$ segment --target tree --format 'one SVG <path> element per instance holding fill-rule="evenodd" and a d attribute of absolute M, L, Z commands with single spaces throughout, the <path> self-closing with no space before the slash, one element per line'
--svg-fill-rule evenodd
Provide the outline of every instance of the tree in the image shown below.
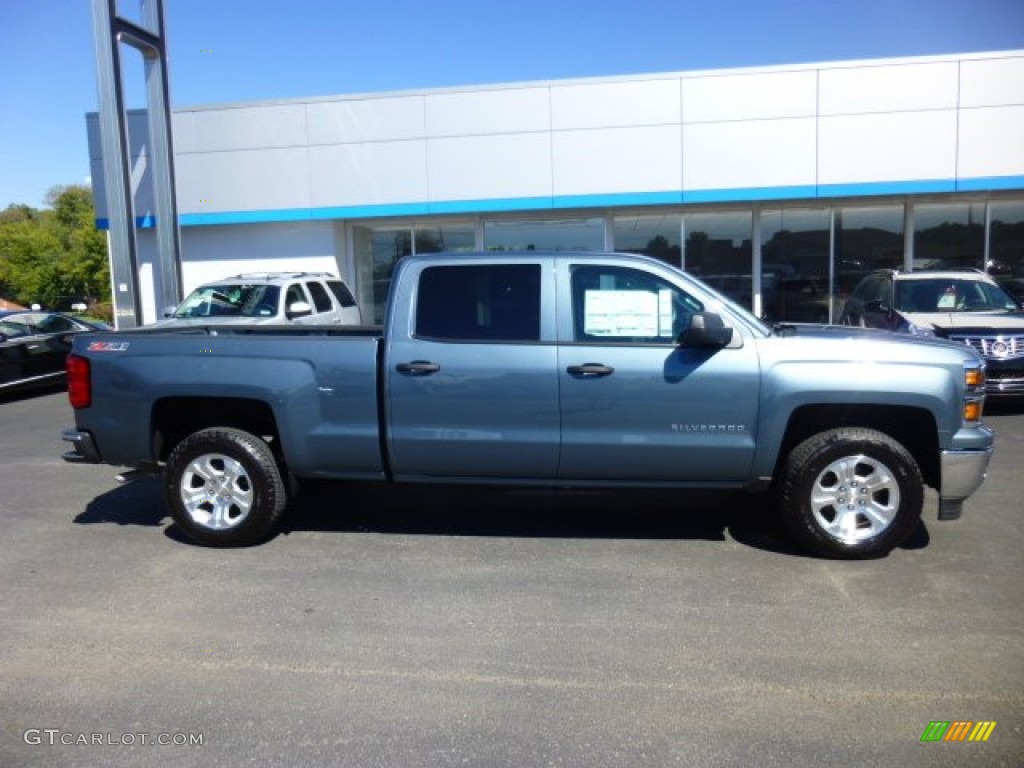
<path fill-rule="evenodd" d="M 48 307 L 59 307 L 76 300 L 92 304 L 110 301 L 110 281 L 105 235 L 95 229 L 94 214 L 90 189 L 80 186 L 52 187 L 46 201 L 53 207 L 39 211 L 24 205 L 10 206 L 0 213 L 0 290 L 20 304 L 38 303 Z"/>

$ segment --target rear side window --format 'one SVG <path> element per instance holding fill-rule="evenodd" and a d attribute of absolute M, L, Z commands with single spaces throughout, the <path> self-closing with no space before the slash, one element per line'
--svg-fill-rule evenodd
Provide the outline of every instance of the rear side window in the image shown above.
<path fill-rule="evenodd" d="M 537 341 L 540 337 L 540 314 L 541 270 L 538 264 L 437 266 L 424 269 L 420 277 L 414 332 L 417 336 L 464 341 Z"/>
<path fill-rule="evenodd" d="M 319 282 L 311 281 L 307 283 L 307 288 L 312 296 L 315 308 L 318 313 L 328 312 L 332 310 L 332 304 L 327 292 Z"/>
<path fill-rule="evenodd" d="M 352 307 L 356 305 L 355 299 L 347 286 L 341 280 L 328 280 L 327 284 L 342 308 Z"/>

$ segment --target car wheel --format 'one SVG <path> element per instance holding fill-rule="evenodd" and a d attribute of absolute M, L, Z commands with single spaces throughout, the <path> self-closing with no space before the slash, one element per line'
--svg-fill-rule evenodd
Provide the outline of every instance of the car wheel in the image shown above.
<path fill-rule="evenodd" d="M 800 543 L 817 554 L 844 559 L 864 559 L 884 556 L 910 536 L 919 524 L 923 502 L 923 478 L 915 460 L 901 444 L 886 434 L 867 428 L 839 428 L 814 435 L 797 446 L 788 456 L 779 487 L 779 508 L 786 525 Z"/>
<path fill-rule="evenodd" d="M 267 536 L 277 524 L 287 505 L 287 494 L 281 471 L 267 443 L 255 435 L 237 429 L 221 427 L 202 430 L 187 437 L 174 448 L 166 463 L 163 486 L 165 501 L 177 526 L 194 541 L 211 546 L 242 546 L 255 543 Z"/>

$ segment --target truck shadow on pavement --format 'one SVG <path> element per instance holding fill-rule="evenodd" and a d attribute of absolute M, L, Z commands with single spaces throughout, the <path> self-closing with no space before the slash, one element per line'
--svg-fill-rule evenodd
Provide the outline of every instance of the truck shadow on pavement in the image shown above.
<path fill-rule="evenodd" d="M 798 557 L 808 556 L 796 544 L 765 498 L 736 491 L 650 490 L 569 490 L 450 486 L 408 486 L 353 482 L 305 481 L 294 498 L 274 538 L 300 532 L 375 533 L 417 535 L 587 539 L 624 539 L 734 541 L 753 548 Z M 159 478 L 146 476 L 96 497 L 75 519 L 76 524 L 108 523 L 159 527 L 170 521 L 162 502 Z M 926 548 L 929 539 L 924 523 L 902 549 Z M 192 544 L 172 523 L 165 528 L 165 535 L 179 543 Z"/>
<path fill-rule="evenodd" d="M 597 490 L 521 489 L 455 486 L 404 486 L 372 484 L 306 482 L 283 522 L 281 535 L 308 530 L 429 535 L 599 539 L 633 539 L 734 541 L 749 547 L 794 556 L 808 556 L 792 538 L 766 497 L 738 491 L 658 490 Z M 923 522 L 903 549 L 917 549 L 927 546 L 928 534 Z"/>

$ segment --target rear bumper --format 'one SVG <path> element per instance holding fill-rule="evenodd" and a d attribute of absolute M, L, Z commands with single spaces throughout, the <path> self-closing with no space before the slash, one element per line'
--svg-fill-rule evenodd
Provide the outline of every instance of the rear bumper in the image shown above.
<path fill-rule="evenodd" d="M 74 429 L 63 430 L 61 437 L 63 441 L 72 442 L 73 448 L 62 455 L 63 460 L 72 463 L 89 463 L 98 464 L 103 462 L 91 434 L 87 432 Z"/>

